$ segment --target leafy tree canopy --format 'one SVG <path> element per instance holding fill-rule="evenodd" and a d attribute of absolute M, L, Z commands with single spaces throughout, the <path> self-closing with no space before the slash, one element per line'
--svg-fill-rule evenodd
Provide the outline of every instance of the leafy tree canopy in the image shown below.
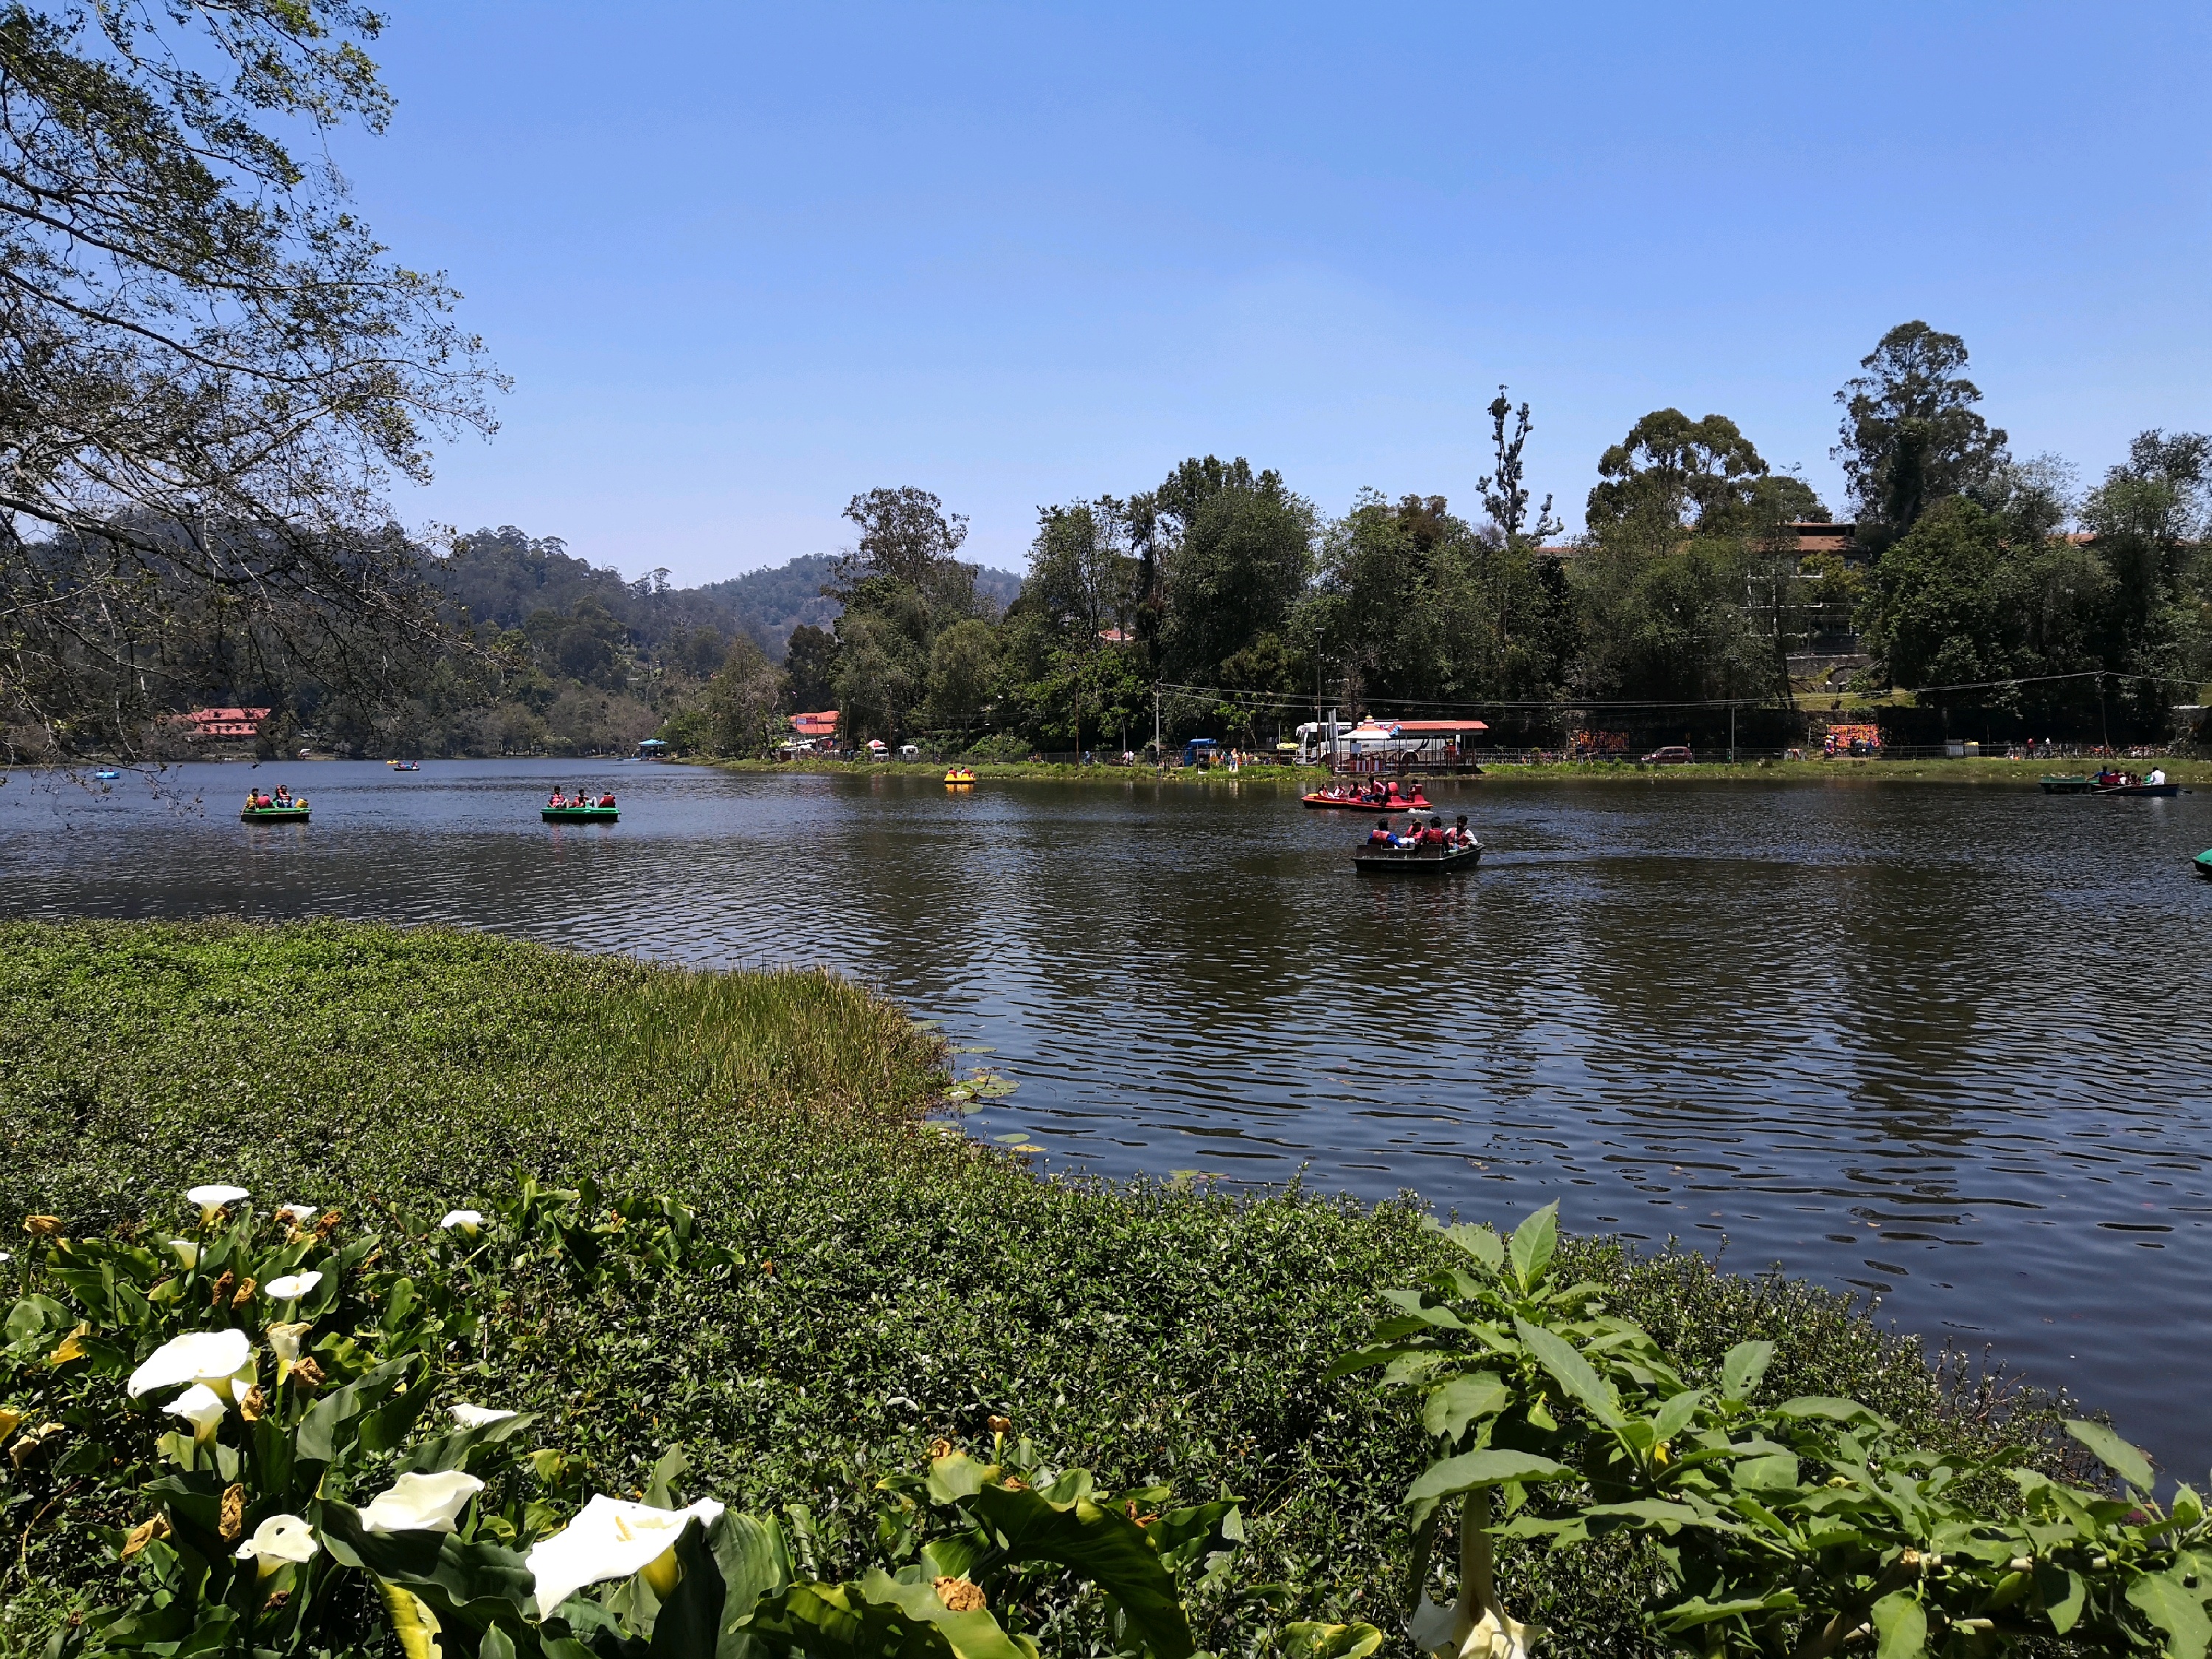
<path fill-rule="evenodd" d="M 1990 427 L 1973 408 L 1983 394 L 1963 374 L 1969 356 L 1963 339 L 1916 319 L 1891 329 L 1860 365 L 1865 373 L 1849 380 L 1834 396 L 1844 410 L 1840 443 L 1832 453 L 1845 471 L 1864 538 L 1877 548 L 1908 531 L 1936 501 L 1984 487 L 2003 463 L 2007 433 Z"/>

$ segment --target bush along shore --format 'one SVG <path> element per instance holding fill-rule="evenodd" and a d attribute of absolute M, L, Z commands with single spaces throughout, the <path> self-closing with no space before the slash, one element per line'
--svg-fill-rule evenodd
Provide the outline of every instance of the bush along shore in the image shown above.
<path fill-rule="evenodd" d="M 1103 1655 L 1449 1653 L 1973 1653 L 2062 1636 L 2105 1651 L 2203 1651 L 2203 1515 L 2186 1491 L 2158 1509 L 2138 1453 L 2049 1399 L 1925 1357 L 1838 1296 L 1785 1279 L 1722 1275 L 1700 1257 L 1559 1237 L 1547 1211 L 1512 1233 L 1438 1225 L 1417 1206 L 1046 1178 L 928 1115 L 948 1086 L 943 1046 L 886 1002 L 826 975 L 698 975 L 453 933 L 364 927 L 19 924 L 0 928 L 0 978 L 15 1038 L 0 1061 L 9 1101 L 8 1216 L 21 1218 L 4 1353 L 5 1651 L 466 1655 Z"/>

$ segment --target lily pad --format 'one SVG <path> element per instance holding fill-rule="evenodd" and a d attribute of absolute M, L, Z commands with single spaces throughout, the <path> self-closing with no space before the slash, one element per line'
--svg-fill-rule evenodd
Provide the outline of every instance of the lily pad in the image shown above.
<path fill-rule="evenodd" d="M 957 1085 L 946 1091 L 945 1099 L 956 1102 L 969 1100 L 975 1098 L 975 1091 L 967 1085 Z"/>
<path fill-rule="evenodd" d="M 1028 1142 L 1030 1139 L 1030 1134 L 1025 1131 L 995 1136 L 994 1139 L 1000 1143 L 1011 1145 Z"/>
<path fill-rule="evenodd" d="M 939 1028 L 941 1022 L 931 1019 L 914 1019 L 909 1022 L 911 1029 L 918 1030 L 933 1030 Z"/>
<path fill-rule="evenodd" d="M 1016 1091 L 1019 1085 L 1015 1080 L 994 1076 L 970 1079 L 967 1085 L 977 1098 L 1001 1098 Z"/>
<path fill-rule="evenodd" d="M 995 1047 L 989 1045 L 959 1045 L 952 1048 L 951 1052 L 957 1054 L 986 1054 L 997 1053 Z"/>

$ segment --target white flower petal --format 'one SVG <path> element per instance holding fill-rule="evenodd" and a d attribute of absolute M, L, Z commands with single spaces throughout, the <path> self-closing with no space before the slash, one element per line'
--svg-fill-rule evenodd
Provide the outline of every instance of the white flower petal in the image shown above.
<path fill-rule="evenodd" d="M 204 1435 L 220 1424 L 228 1411 L 227 1402 L 205 1385 L 197 1383 L 163 1408 L 166 1413 L 184 1418 L 191 1424 L 197 1434 Z"/>
<path fill-rule="evenodd" d="M 422 1530 L 452 1533 L 459 1513 L 483 1486 L 482 1480 L 458 1470 L 427 1474 L 410 1472 L 399 1475 L 394 1486 L 359 1511 L 366 1530 L 374 1533 Z"/>
<path fill-rule="evenodd" d="M 272 1324 L 266 1328 L 264 1334 L 279 1360 L 288 1366 L 297 1362 L 302 1339 L 312 1328 L 312 1322 L 304 1321 L 296 1322 Z"/>
<path fill-rule="evenodd" d="M 481 1428 L 518 1415 L 517 1412 L 509 1409 L 489 1408 L 466 1403 L 459 1403 L 449 1407 L 450 1413 L 459 1425 L 464 1429 Z"/>
<path fill-rule="evenodd" d="M 725 1507 L 714 1499 L 703 1499 L 681 1510 L 667 1510 L 598 1494 L 567 1528 L 536 1544 L 525 1562 L 536 1578 L 536 1594 L 541 1617 L 549 1615 L 577 1591 L 592 1584 L 635 1574 L 670 1549 L 692 1517 L 710 1525 Z"/>
<path fill-rule="evenodd" d="M 311 1293 L 324 1276 L 319 1271 L 309 1270 L 297 1274 L 283 1276 L 269 1281 L 264 1289 L 265 1294 L 274 1299 L 285 1300 L 295 1299 Z"/>
<path fill-rule="evenodd" d="M 188 1271 L 197 1267 L 200 1247 L 196 1242 L 182 1238 L 173 1238 L 169 1243 L 169 1247 L 178 1258 L 182 1267 Z"/>
<path fill-rule="evenodd" d="M 455 1209 L 448 1212 L 439 1224 L 441 1228 L 449 1230 L 457 1227 L 472 1232 L 483 1224 L 483 1218 L 481 1212 L 472 1209 Z"/>
<path fill-rule="evenodd" d="M 304 1224 L 314 1219 L 319 1212 L 314 1206 L 303 1204 L 287 1204 L 277 1207 L 276 1214 L 296 1224 Z"/>
<path fill-rule="evenodd" d="M 250 1197 L 249 1190 L 238 1186 L 225 1184 L 213 1184 L 191 1188 L 185 1195 L 189 1201 L 205 1211 L 223 1207 Z"/>
<path fill-rule="evenodd" d="M 301 1517 L 290 1515 L 278 1515 L 262 1521 L 251 1538 L 239 1547 L 235 1558 L 240 1560 L 274 1561 L 302 1564 L 313 1558 L 320 1547 L 308 1522 Z"/>
<path fill-rule="evenodd" d="M 232 1328 L 185 1334 L 165 1344 L 135 1370 L 126 1385 L 126 1394 L 134 1399 L 154 1389 L 228 1380 L 250 1364 L 252 1345 L 244 1331 Z"/>

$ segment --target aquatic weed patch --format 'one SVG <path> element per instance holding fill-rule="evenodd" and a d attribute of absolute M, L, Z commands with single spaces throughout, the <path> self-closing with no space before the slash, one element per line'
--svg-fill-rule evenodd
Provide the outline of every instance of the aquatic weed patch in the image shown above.
<path fill-rule="evenodd" d="M 1419 1425 L 1328 1364 L 1369 1328 L 1382 1289 L 1433 1270 L 1445 1249 L 1416 1205 L 1037 1177 L 1020 1158 L 972 1143 L 926 1114 L 947 1082 L 941 1047 L 889 1003 L 820 974 L 701 975 L 461 934 L 329 924 L 283 928 L 87 924 L 0 927 L 0 985 L 15 1038 L 0 1059 L 9 1139 L 5 1218 L 57 1213 L 78 1234 L 137 1231 L 190 1184 L 229 1178 L 273 1200 L 341 1208 L 364 1233 L 417 1237 L 452 1207 L 485 1207 L 523 1176 L 681 1200 L 723 1261 L 576 1297 L 530 1284 L 510 1303 L 496 1376 L 503 1407 L 538 1413 L 534 1441 L 607 1493 L 643 1492 L 665 1448 L 679 1447 L 693 1468 L 688 1489 L 784 1520 L 811 1571 L 846 1577 L 869 1559 L 887 1472 L 922 1470 L 935 1440 L 983 1449 L 994 1417 L 1110 1490 L 1170 1484 L 1188 1503 L 1239 1496 L 1247 1532 L 1236 1577 L 1194 1594 L 1191 1611 L 1202 1646 L 1242 1653 L 1297 1620 L 1390 1622 L 1410 1545 L 1399 1500 L 1426 1455 Z M 1596 1241 L 1566 1241 L 1561 1270 L 1602 1282 L 1625 1316 L 1717 1357 L 1746 1335 L 1778 1343 L 1770 1376 L 1797 1393 L 1848 1394 L 1928 1434 L 1984 1444 L 2007 1412 L 2033 1429 L 2036 1402 L 1975 1395 L 1837 1297 L 1804 1285 L 1717 1273 L 1698 1256 L 1634 1255 Z M 1596 1545 L 1573 1554 L 1510 1553 L 1517 1594 L 1554 1628 L 1611 1653 L 1649 1650 L 1618 1561 Z M 105 1545 L 14 1521 L 5 1539 L 16 1577 L 64 1601 Z"/>

